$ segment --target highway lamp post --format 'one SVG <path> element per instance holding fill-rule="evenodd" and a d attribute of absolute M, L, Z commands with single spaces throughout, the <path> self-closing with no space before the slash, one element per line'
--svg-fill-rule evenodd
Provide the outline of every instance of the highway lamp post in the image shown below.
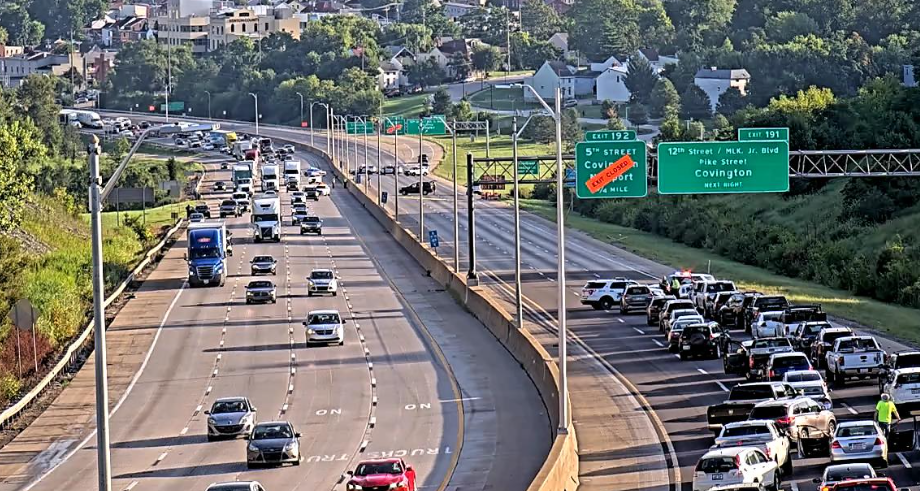
<path fill-rule="evenodd" d="M 454 260 L 454 267 L 455 273 L 459 274 L 460 269 L 459 252 L 459 227 L 458 204 L 458 187 L 457 164 L 457 134 L 456 127 L 451 129 L 452 139 L 452 164 L 453 186 L 453 206 Z"/>
<path fill-rule="evenodd" d="M 512 144 L 513 172 L 514 186 L 513 190 L 514 210 L 514 232 L 515 254 L 515 295 L 517 327 L 522 330 L 524 326 L 523 311 L 521 269 L 521 239 L 519 198 L 520 200 L 519 185 L 518 143 L 520 136 L 533 117 L 533 112 L 519 129 L 517 125 L 517 117 L 512 117 Z"/>
<path fill-rule="evenodd" d="M 299 95 L 300 105 L 300 121 L 299 119 L 300 127 L 302 128 L 304 120 L 303 107 L 304 109 L 304 98 L 302 94 L 298 92 L 297 93 L 298 97 Z M 312 146 L 312 142 L 311 140 L 311 144 Z"/>
<path fill-rule="evenodd" d="M 364 181 L 365 193 L 367 193 L 369 188 L 369 184 L 368 153 L 368 144 L 367 121 L 367 116 L 364 116 L 362 125 L 362 129 L 364 144 Z"/>
<path fill-rule="evenodd" d="M 399 167 L 398 140 L 398 135 L 402 128 L 398 125 L 394 125 L 394 192 L 394 221 L 398 223 L 398 212 L 399 194 L 398 190 L 399 178 L 399 173 L 400 165 Z"/>
<path fill-rule="evenodd" d="M 326 105 L 326 113 L 325 111 L 326 120 L 327 144 L 326 142 L 327 154 L 331 154 L 331 120 L 332 108 L 328 105 Z"/>
<path fill-rule="evenodd" d="M 256 135 L 258 136 L 260 135 L 259 128 L 259 115 L 258 102 L 258 98 L 257 94 L 250 92 L 249 95 L 253 97 L 255 106 L 255 127 Z"/>
<path fill-rule="evenodd" d="M 568 432 L 567 381 L 567 341 L 565 283 L 565 251 L 564 228 L 564 200 L 563 185 L 565 169 L 562 160 L 562 125 L 561 102 L 561 88 L 555 87 L 555 109 L 554 111 L 532 86 L 528 84 L 514 84 L 524 87 L 531 92 L 547 112 L 551 114 L 554 119 L 556 128 L 556 195 L 557 217 L 557 245 L 558 251 L 557 260 L 558 314 L 559 358 L 558 362 L 560 376 L 559 399 L 559 421 L 557 431 L 564 434 Z"/>
<path fill-rule="evenodd" d="M 425 119 L 420 117 L 419 124 L 419 152 L 418 163 L 419 187 L 418 191 L 419 195 L 419 232 L 418 239 L 420 243 L 424 243 L 424 188 L 423 184 L 424 169 L 423 165 L 424 161 L 423 154 L 423 137 L 425 126 Z"/>
<path fill-rule="evenodd" d="M 313 124 L 313 109 L 314 105 L 320 105 L 324 107 L 328 115 L 329 107 L 326 103 L 318 102 L 311 102 L 309 107 L 310 115 L 310 124 L 311 142 L 311 146 L 315 146 L 315 130 Z M 301 120 L 303 121 L 303 116 L 301 116 Z"/>
<path fill-rule="evenodd" d="M 381 160 L 381 134 L 383 129 L 382 120 L 378 118 L 376 129 L 377 143 L 376 147 L 377 159 L 377 196 L 378 206 L 381 205 L 382 198 L 381 175 L 383 168 Z"/>
<path fill-rule="evenodd" d="M 208 100 L 208 120 L 210 121 L 212 120 L 211 103 L 211 94 L 208 90 L 203 91 L 207 94 Z"/>

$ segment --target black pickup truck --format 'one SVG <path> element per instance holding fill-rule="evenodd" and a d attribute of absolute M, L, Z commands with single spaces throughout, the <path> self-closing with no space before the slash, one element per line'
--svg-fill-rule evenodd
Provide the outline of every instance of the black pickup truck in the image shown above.
<path fill-rule="evenodd" d="M 725 402 L 707 407 L 707 413 L 708 427 L 717 437 L 723 426 L 729 423 L 747 420 L 750 413 L 756 404 L 765 401 L 787 399 L 796 397 L 797 393 L 793 387 L 785 383 L 779 382 L 757 382 L 740 384 L 732 388 L 728 398 Z"/>

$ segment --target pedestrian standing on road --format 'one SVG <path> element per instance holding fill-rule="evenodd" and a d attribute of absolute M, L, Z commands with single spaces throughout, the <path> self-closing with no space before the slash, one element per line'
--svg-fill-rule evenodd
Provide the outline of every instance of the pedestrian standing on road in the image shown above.
<path fill-rule="evenodd" d="M 678 296 L 679 291 L 680 287 L 680 283 L 678 279 L 674 278 L 671 285 L 671 292 L 675 297 Z"/>
<path fill-rule="evenodd" d="M 887 439 L 892 425 L 892 415 L 895 419 L 895 424 L 901 421 L 901 419 L 895 405 L 891 399 L 889 394 L 883 393 L 881 396 L 881 400 L 877 403 L 874 416 L 876 421 L 879 425 Z"/>

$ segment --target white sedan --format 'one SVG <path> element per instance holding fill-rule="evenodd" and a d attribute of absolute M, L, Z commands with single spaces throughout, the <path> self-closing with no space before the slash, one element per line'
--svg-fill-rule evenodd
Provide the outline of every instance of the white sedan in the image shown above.
<path fill-rule="evenodd" d="M 757 483 L 768 483 L 766 489 L 773 490 L 778 490 L 781 479 L 777 463 L 768 457 L 759 449 L 748 447 L 733 447 L 709 451 L 701 457 L 696 466 L 693 476 L 692 491 L 708 491 L 717 486 L 730 484 Z"/>

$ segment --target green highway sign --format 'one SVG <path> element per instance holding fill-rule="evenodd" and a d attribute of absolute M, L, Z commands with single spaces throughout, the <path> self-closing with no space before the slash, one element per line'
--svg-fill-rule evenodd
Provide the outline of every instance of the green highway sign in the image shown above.
<path fill-rule="evenodd" d="M 658 145 L 658 194 L 696 194 L 785 192 L 789 190 L 789 142 L 773 141 L 680 142 L 663 142 Z"/>
<path fill-rule="evenodd" d="M 518 160 L 518 171 L 519 175 L 539 175 L 539 165 L 537 160 Z"/>
<path fill-rule="evenodd" d="M 585 135 L 585 140 L 589 142 L 596 141 L 632 141 L 637 139 L 636 131 L 632 130 L 599 130 L 595 131 L 588 131 Z"/>
<path fill-rule="evenodd" d="M 576 143 L 575 181 L 576 195 L 580 198 L 634 198 L 645 197 L 648 191 L 647 150 L 645 142 L 641 141 L 593 141 Z M 596 180 L 606 173 L 610 173 L 615 178 Z M 633 163 L 625 166 L 623 158 L 628 155 Z M 621 167 L 614 172 L 614 167 Z"/>
<path fill-rule="evenodd" d="M 446 122 L 443 117 L 435 116 L 421 119 L 410 119 L 405 121 L 406 134 L 413 135 L 442 135 L 447 133 Z"/>
<path fill-rule="evenodd" d="M 173 101 L 168 104 L 169 111 L 182 111 L 185 107 L 185 103 L 182 101 Z M 160 104 L 160 111 L 166 112 L 167 108 L 167 104 Z"/>
<path fill-rule="evenodd" d="M 405 119 L 401 116 L 394 116 L 392 117 L 384 117 L 382 120 L 383 126 L 383 130 L 382 134 L 387 135 L 401 135 L 405 134 Z"/>
<path fill-rule="evenodd" d="M 789 142 L 789 128 L 738 128 L 738 141 L 770 141 L 777 140 Z"/>
<path fill-rule="evenodd" d="M 347 134 L 351 135 L 360 134 L 374 134 L 374 123 L 370 121 L 365 122 L 357 121 L 350 121 L 346 123 L 346 130 Z"/>

